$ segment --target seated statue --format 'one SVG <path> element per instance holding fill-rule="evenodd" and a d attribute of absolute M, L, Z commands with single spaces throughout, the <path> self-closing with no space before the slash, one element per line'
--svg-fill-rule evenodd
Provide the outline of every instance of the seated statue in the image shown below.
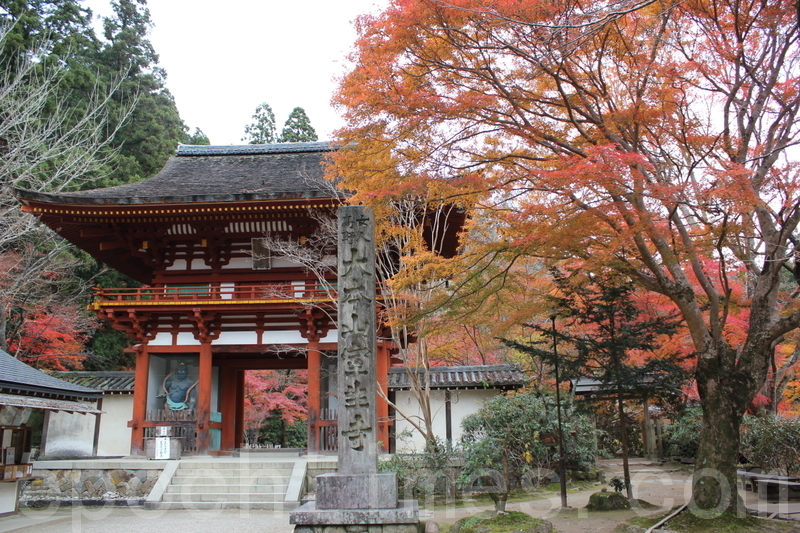
<path fill-rule="evenodd" d="M 194 389 L 197 385 L 198 381 L 192 382 L 188 377 L 188 369 L 184 363 L 180 363 L 176 370 L 166 376 L 162 385 L 163 393 L 159 397 L 165 397 L 165 408 L 174 411 L 179 411 L 193 409 L 195 405 L 195 399 L 192 393 Z"/>

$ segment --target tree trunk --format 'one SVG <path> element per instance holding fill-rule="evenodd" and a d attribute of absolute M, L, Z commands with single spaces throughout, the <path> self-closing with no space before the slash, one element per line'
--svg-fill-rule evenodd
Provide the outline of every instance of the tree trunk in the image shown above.
<path fill-rule="evenodd" d="M 731 353 L 709 357 L 709 353 L 700 353 L 696 375 L 703 414 L 703 425 L 700 435 L 693 484 L 693 500 L 690 505 L 697 511 L 706 511 L 709 517 L 728 510 L 734 512 L 745 511 L 738 498 L 736 473 L 739 454 L 739 430 L 745 409 L 764 381 L 768 364 L 767 357 L 761 357 L 761 367 L 755 364 L 749 369 L 720 370 L 720 362 L 727 360 Z"/>
<path fill-rule="evenodd" d="M 490 494 L 493 500 L 495 505 L 495 514 L 504 514 L 506 511 L 506 505 L 508 498 L 509 494 L 507 491 L 502 493 L 496 493 Z"/>
<path fill-rule="evenodd" d="M 704 398 L 701 402 L 703 409 L 703 425 L 700 435 L 695 472 L 693 478 L 693 504 L 699 509 L 718 512 L 739 510 L 736 473 L 738 458 L 739 429 L 742 417 L 724 397 L 716 398 Z"/>
<path fill-rule="evenodd" d="M 618 388 L 617 404 L 619 420 L 620 436 L 622 446 L 623 464 L 623 474 L 627 497 L 629 501 L 633 502 L 633 497 L 630 472 L 628 456 L 629 456 L 627 426 L 624 413 L 624 404 L 622 395 L 620 389 Z"/>

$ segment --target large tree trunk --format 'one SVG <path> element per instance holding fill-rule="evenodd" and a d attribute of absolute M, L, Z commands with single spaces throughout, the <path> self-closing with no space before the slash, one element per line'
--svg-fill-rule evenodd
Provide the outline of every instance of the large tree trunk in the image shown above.
<path fill-rule="evenodd" d="M 739 511 L 739 504 L 736 473 L 738 458 L 739 429 L 742 418 L 742 414 L 729 399 L 727 393 L 709 395 L 701 400 L 703 411 L 703 427 L 700 435 L 695 472 L 693 478 L 693 505 L 700 509 L 717 512 L 722 512 L 726 510 Z"/>
<path fill-rule="evenodd" d="M 764 381 L 769 360 L 761 354 L 743 352 L 737 360 L 736 353 L 729 347 L 723 345 L 699 356 L 696 375 L 703 415 L 703 426 L 700 435 L 695 472 L 693 478 L 693 498 L 692 505 L 697 511 L 704 510 L 713 515 L 727 510 L 735 512 L 745 511 L 738 497 L 736 472 L 739 454 L 739 431 L 744 412 L 757 391 Z"/>

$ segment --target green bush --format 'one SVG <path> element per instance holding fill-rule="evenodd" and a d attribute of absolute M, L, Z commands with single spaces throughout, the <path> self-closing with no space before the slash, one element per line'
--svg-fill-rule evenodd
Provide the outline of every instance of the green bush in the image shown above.
<path fill-rule="evenodd" d="M 690 458 L 696 457 L 698 448 L 700 431 L 702 427 L 702 411 L 700 406 L 686 408 L 681 416 L 674 422 L 665 429 L 664 435 L 666 455 Z"/>
<path fill-rule="evenodd" d="M 551 478 L 539 476 L 537 472 L 558 471 L 558 432 L 556 406 L 552 398 L 530 391 L 498 396 L 486 402 L 478 412 L 462 420 L 465 464 L 461 480 L 470 480 L 488 471 L 499 473 L 509 491 L 521 484 L 524 478 L 536 483 L 549 482 Z M 587 416 L 576 413 L 570 400 L 562 400 L 562 412 L 566 469 L 588 472 L 594 470 L 597 452 L 594 427 Z"/>
<path fill-rule="evenodd" d="M 745 416 L 743 423 L 740 440 L 740 452 L 749 462 L 757 465 L 766 472 L 777 471 L 785 475 L 800 475 L 800 421 L 770 414 L 763 416 Z"/>
<path fill-rule="evenodd" d="M 455 482 L 458 477 L 459 466 L 462 453 L 459 448 L 449 448 L 442 442 L 438 440 L 427 445 L 425 453 L 411 454 L 394 454 L 387 460 L 379 462 L 379 470 L 383 472 L 396 472 L 401 493 L 403 499 L 435 499 L 445 496 L 453 498 L 455 493 Z"/>

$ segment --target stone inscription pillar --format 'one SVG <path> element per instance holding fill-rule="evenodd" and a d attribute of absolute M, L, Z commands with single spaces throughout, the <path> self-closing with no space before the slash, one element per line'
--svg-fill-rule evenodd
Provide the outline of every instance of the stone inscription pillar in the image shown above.
<path fill-rule="evenodd" d="M 376 351 L 375 272 L 374 220 L 371 212 L 359 206 L 340 207 L 339 222 L 338 287 L 339 308 L 338 377 L 340 400 L 338 416 L 338 428 L 339 472 L 345 474 L 367 474 L 377 472 Z"/>
<path fill-rule="evenodd" d="M 398 500 L 396 473 L 377 473 L 378 446 L 377 441 L 378 430 L 376 388 L 376 326 L 374 216 L 367 208 L 360 206 L 339 206 L 338 318 L 338 388 L 339 398 L 338 421 L 338 472 L 317 476 L 316 501 L 305 504 L 290 514 L 290 523 L 296 524 L 295 533 L 326 533 L 354 526 L 358 526 L 357 530 L 384 533 L 417 533 L 418 509 L 416 501 Z"/>
<path fill-rule="evenodd" d="M 363 206 L 344 206 L 339 208 L 338 229 L 339 240 L 338 257 L 338 387 L 340 399 L 338 413 L 338 473 L 318 476 L 316 508 L 321 509 L 395 509 L 398 503 L 396 473 L 377 473 L 378 435 L 376 396 L 376 328 L 374 215 Z"/>

